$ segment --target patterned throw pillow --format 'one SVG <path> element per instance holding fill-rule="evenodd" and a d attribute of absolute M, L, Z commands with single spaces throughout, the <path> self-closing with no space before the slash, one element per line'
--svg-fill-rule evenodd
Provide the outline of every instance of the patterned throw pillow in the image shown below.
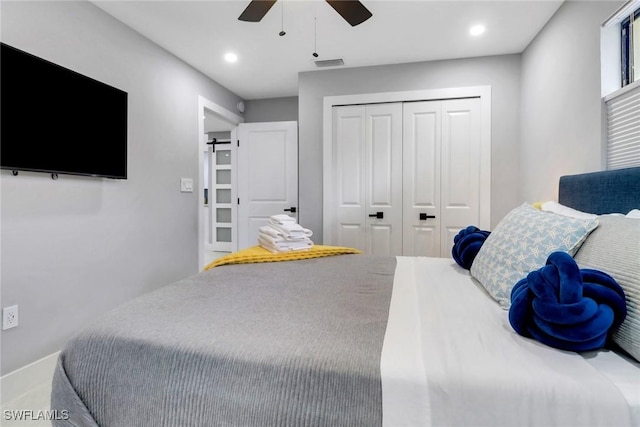
<path fill-rule="evenodd" d="M 549 254 L 555 251 L 564 251 L 573 256 L 587 237 L 598 225 L 598 219 L 577 219 L 538 210 L 525 202 L 507 214 L 500 222 L 484 243 L 472 264 L 470 273 L 504 309 L 509 309 L 511 289 L 516 283 L 530 272 L 544 266 Z"/>
<path fill-rule="evenodd" d="M 594 268 L 608 273 L 615 279 L 625 292 L 627 308 L 627 316 L 622 324 L 612 332 L 612 339 L 619 346 L 640 362 L 640 219 L 604 215 L 599 218 L 600 225 L 590 236 L 575 256 L 575 260 L 581 268 Z"/>

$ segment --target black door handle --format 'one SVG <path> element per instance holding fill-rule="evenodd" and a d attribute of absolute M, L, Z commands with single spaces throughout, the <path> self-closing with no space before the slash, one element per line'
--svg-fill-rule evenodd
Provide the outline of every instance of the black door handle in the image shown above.
<path fill-rule="evenodd" d="M 292 207 L 288 209 L 284 209 L 284 211 L 294 213 L 296 213 L 297 210 L 296 207 Z"/>
<path fill-rule="evenodd" d="M 425 213 L 419 213 L 419 220 L 426 220 L 430 218 L 436 218 L 435 215 L 428 215 Z"/>
<path fill-rule="evenodd" d="M 370 214 L 369 217 L 374 217 L 378 219 L 383 219 L 383 212 L 377 212 L 374 214 Z"/>

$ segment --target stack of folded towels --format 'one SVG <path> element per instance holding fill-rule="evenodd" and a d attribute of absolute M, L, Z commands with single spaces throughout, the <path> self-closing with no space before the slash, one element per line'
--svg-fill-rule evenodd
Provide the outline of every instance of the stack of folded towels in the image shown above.
<path fill-rule="evenodd" d="M 279 214 L 270 217 L 267 225 L 260 227 L 259 231 L 258 242 L 261 247 L 275 253 L 309 249 L 313 246 L 313 242 L 309 238 L 312 234 L 311 230 L 304 228 L 297 223 L 296 219 L 285 214 Z"/>

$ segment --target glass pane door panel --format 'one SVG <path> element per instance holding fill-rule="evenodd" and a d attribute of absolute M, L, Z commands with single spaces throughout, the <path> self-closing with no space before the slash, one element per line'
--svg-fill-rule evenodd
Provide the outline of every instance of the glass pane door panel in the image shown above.
<path fill-rule="evenodd" d="M 219 184 L 231 184 L 231 170 L 217 170 L 216 173 L 216 183 Z"/>
<path fill-rule="evenodd" d="M 231 223 L 231 208 L 217 208 L 216 211 L 216 222 L 221 223 Z"/>
<path fill-rule="evenodd" d="M 231 190 L 229 189 L 216 189 L 216 203 L 231 203 Z"/>
<path fill-rule="evenodd" d="M 219 242 L 231 242 L 231 228 L 223 227 L 217 227 L 216 230 L 216 240 Z"/>
<path fill-rule="evenodd" d="M 231 163 L 231 154 L 230 150 L 218 150 L 220 151 L 216 151 L 216 164 L 219 165 L 230 165 Z"/>

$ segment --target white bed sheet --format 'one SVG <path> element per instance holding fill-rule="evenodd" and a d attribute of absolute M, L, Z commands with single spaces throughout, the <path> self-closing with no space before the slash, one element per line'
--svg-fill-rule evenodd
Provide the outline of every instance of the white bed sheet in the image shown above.
<path fill-rule="evenodd" d="M 617 388 L 614 377 L 620 387 L 626 381 L 624 374 L 613 377 L 600 371 L 601 366 L 589 362 L 579 354 L 554 349 L 515 333 L 508 322 L 507 311 L 500 308 L 468 274 L 449 259 L 414 257 L 397 257 L 396 273 L 381 361 L 383 401 L 383 426 L 513 426 L 517 425 L 564 426 L 623 426 L 638 425 L 630 406 L 629 388 Z M 607 358 L 609 371 L 614 372 L 622 359 L 615 355 Z M 640 369 L 627 363 L 624 368 Z"/>
<path fill-rule="evenodd" d="M 600 350 L 596 351 L 582 353 L 582 356 L 595 368 L 613 382 L 625 398 L 630 408 L 632 423 L 633 426 L 640 426 L 640 363 L 628 356 L 609 350 Z"/>

